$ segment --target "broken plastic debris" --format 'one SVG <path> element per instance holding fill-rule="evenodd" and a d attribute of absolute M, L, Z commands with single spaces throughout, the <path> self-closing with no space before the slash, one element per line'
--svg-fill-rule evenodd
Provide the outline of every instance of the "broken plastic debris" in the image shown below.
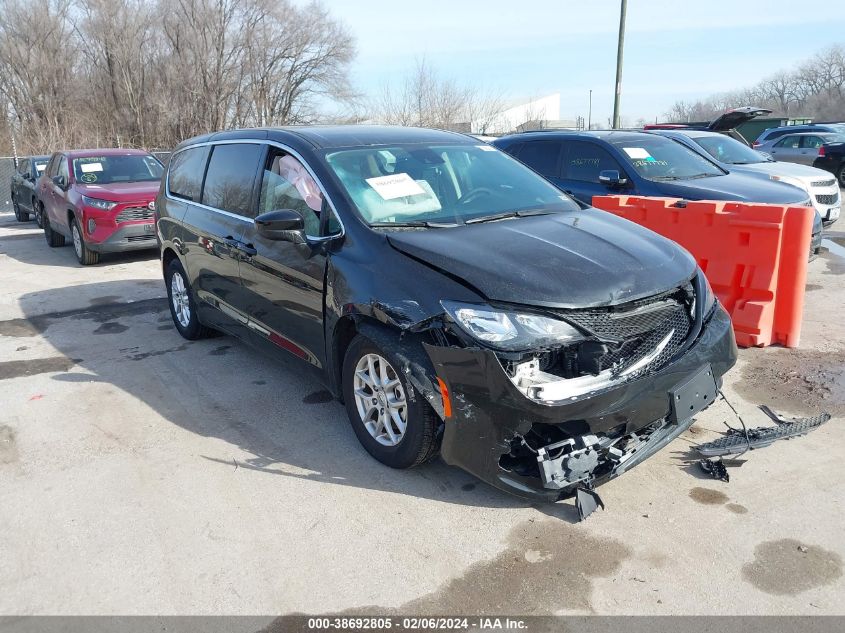
<path fill-rule="evenodd" d="M 707 459 L 699 461 L 699 465 L 702 470 L 713 478 L 722 481 L 729 482 L 730 478 L 729 474 L 724 464 L 721 459 L 714 459 L 712 460 Z"/>
<path fill-rule="evenodd" d="M 578 487 L 576 491 L 576 507 L 578 511 L 580 521 L 583 521 L 599 507 L 605 509 L 604 503 L 596 491 L 582 487 Z"/>
<path fill-rule="evenodd" d="M 788 419 L 764 406 L 760 408 L 770 417 L 777 422 L 777 426 L 769 427 L 757 427 L 744 430 L 731 428 L 725 436 L 714 441 L 694 447 L 703 457 L 712 457 L 739 453 L 765 447 L 777 440 L 788 439 L 809 433 L 828 421 L 832 418 L 828 412 L 813 417 Z"/>

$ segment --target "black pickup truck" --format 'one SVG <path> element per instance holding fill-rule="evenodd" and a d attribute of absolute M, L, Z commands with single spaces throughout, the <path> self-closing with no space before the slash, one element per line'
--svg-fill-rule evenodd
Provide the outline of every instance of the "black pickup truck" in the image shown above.
<path fill-rule="evenodd" d="M 44 170 L 49 160 L 49 156 L 33 156 L 19 159 L 17 168 L 11 179 L 11 196 L 16 219 L 21 222 L 29 221 L 31 216 L 35 216 L 38 226 L 42 226 L 38 211 L 39 207 L 35 192 L 35 183 L 38 177 Z"/>
<path fill-rule="evenodd" d="M 813 164 L 814 167 L 826 170 L 834 174 L 839 181 L 839 186 L 845 189 L 845 142 L 837 142 L 833 143 L 826 143 L 819 148 L 819 153 Z"/>

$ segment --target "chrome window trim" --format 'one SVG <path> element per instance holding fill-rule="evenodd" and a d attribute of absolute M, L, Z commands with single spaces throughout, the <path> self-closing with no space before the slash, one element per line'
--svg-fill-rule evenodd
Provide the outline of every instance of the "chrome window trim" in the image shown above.
<path fill-rule="evenodd" d="M 314 180 L 335 216 L 341 228 L 338 234 L 326 236 L 312 236 L 305 233 L 309 241 L 316 242 L 334 240 L 345 236 L 345 226 L 341 217 L 323 185 L 304 158 L 295 150 L 279 142 L 266 139 L 228 139 L 217 141 L 209 141 L 193 144 L 180 149 L 171 154 L 166 173 L 164 194 L 166 199 L 195 205 L 201 208 L 235 218 L 254 225 L 254 218 L 250 218 L 184 198 L 171 196 L 169 188 L 170 167 L 173 157 L 184 151 L 201 147 L 229 144 L 255 144 L 272 146 L 292 155 L 303 165 Z"/>

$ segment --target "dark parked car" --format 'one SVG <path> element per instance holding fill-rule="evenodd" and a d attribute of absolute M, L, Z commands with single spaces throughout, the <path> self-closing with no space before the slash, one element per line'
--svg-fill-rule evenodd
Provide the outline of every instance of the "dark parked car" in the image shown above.
<path fill-rule="evenodd" d="M 819 153 L 813 163 L 814 167 L 825 170 L 835 175 L 839 182 L 840 188 L 845 188 L 845 142 L 823 144 L 819 149 Z"/>
<path fill-rule="evenodd" d="M 612 195 L 616 194 L 680 198 L 690 200 L 731 200 L 749 202 L 813 206 L 807 192 L 793 186 L 745 174 L 729 172 L 702 154 L 673 139 L 667 138 L 656 132 L 604 131 L 584 132 L 545 131 L 511 135 L 497 140 L 493 144 L 516 157 L 563 190 L 589 206 L 594 195 Z M 822 231 L 821 217 L 817 215 L 813 229 L 812 252 L 817 253 L 821 247 Z"/>
<path fill-rule="evenodd" d="M 49 156 L 33 156 L 19 159 L 17 168 L 12 177 L 10 187 L 14 213 L 16 218 L 20 222 L 26 222 L 30 220 L 30 216 L 34 216 L 40 227 L 41 221 L 37 211 L 38 207 L 35 191 L 35 183 L 39 175 L 45 168 L 49 159 Z"/>
<path fill-rule="evenodd" d="M 717 133 L 693 130 L 661 130 L 656 133 L 681 142 L 700 153 L 704 153 L 728 171 L 742 173 L 793 185 L 807 192 L 816 210 L 824 223 L 831 224 L 837 220 L 841 211 L 841 197 L 837 180 L 817 168 L 790 162 L 778 161 L 733 139 Z"/>
<path fill-rule="evenodd" d="M 416 466 L 441 451 L 443 458 L 502 489 L 524 497 L 554 501 L 622 474 L 681 434 L 716 395 L 723 375 L 736 362 L 736 348 L 729 318 L 690 255 L 674 243 L 628 221 L 580 205 L 505 153 L 462 134 L 413 128 L 339 126 L 221 132 L 184 141 L 174 152 L 156 204 L 163 270 L 174 325 L 186 339 L 200 338 L 211 328 L 228 332 L 275 354 L 296 356 L 313 368 L 335 396 L 342 397 L 357 438 L 374 458 L 396 469 Z"/>
<path fill-rule="evenodd" d="M 100 253 L 157 248 L 154 224 L 154 200 L 159 188 L 163 167 L 154 156 L 142 150 L 122 149 L 96 149 L 67 151 L 54 153 L 37 183 L 37 194 L 46 240 L 51 247 L 64 246 L 66 238 L 71 238 L 78 261 L 84 265 L 97 264 Z"/>

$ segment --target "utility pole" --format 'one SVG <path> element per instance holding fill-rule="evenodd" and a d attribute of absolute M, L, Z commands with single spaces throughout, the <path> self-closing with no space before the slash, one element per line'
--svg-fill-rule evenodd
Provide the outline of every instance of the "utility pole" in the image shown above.
<path fill-rule="evenodd" d="M 589 131 L 591 128 L 591 113 L 592 93 L 592 89 L 590 89 L 589 92 L 589 96 L 588 117 L 587 130 Z"/>
<path fill-rule="evenodd" d="M 623 59 L 624 39 L 627 4 L 627 0 L 621 0 L 620 20 L 618 38 L 616 77 L 613 117 L 613 128 L 617 130 L 620 126 L 620 108 L 621 86 Z"/>

